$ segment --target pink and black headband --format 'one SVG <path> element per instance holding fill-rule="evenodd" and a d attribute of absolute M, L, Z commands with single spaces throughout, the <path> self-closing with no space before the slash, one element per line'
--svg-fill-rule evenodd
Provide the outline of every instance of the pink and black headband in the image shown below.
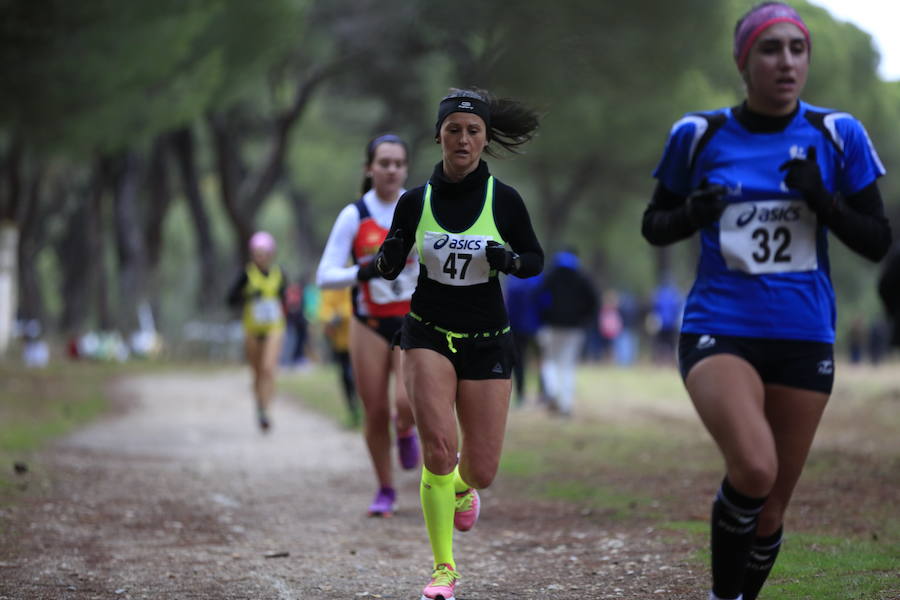
<path fill-rule="evenodd" d="M 763 31 L 775 24 L 781 22 L 788 22 L 798 27 L 804 35 L 808 46 L 811 46 L 809 30 L 800 16 L 791 6 L 778 2 L 768 2 L 760 5 L 750 10 L 739 22 L 735 30 L 733 54 L 739 70 L 743 71 L 751 48 L 756 40 Z"/>

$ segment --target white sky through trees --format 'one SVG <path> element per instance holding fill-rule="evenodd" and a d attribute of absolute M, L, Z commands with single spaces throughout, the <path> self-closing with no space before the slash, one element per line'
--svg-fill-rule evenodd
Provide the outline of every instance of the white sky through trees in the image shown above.
<path fill-rule="evenodd" d="M 897 32 L 897 28 L 900 23 L 900 3 L 896 0 L 811 0 L 811 2 L 826 9 L 837 19 L 850 22 L 871 35 L 877 48 L 881 55 L 881 62 L 878 70 L 881 77 L 887 80 L 900 80 L 900 36 Z"/>

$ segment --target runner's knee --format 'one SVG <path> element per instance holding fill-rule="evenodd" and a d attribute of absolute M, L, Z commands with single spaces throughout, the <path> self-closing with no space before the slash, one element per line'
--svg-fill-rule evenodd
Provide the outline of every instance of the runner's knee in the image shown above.
<path fill-rule="evenodd" d="M 489 487 L 492 483 L 496 475 L 497 468 L 487 465 L 471 465 L 467 470 L 464 479 L 469 485 L 477 489 L 483 489 Z"/>
<path fill-rule="evenodd" d="M 732 461 L 728 468 L 728 477 L 736 489 L 742 493 L 754 497 L 768 496 L 774 485 L 777 474 L 777 461 L 773 458 L 756 455 L 741 457 L 736 461 Z"/>
<path fill-rule="evenodd" d="M 457 461 L 457 449 L 450 439 L 443 437 L 431 437 L 427 438 L 423 436 L 421 440 L 423 454 L 423 458 L 425 465 L 432 473 L 439 474 L 445 474 L 453 470 Z"/>
<path fill-rule="evenodd" d="M 391 415 L 389 406 L 382 403 L 370 403 L 364 402 L 367 426 L 386 430 L 390 422 Z"/>

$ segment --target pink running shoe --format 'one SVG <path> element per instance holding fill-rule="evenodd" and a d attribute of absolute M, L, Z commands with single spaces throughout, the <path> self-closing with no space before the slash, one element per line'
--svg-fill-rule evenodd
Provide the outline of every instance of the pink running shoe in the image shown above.
<path fill-rule="evenodd" d="M 420 456 L 419 442 L 415 427 L 412 427 L 404 433 L 398 433 L 397 438 L 399 460 L 403 469 L 408 470 L 413 469 L 419 464 Z"/>
<path fill-rule="evenodd" d="M 368 509 L 368 515 L 371 517 L 379 517 L 388 518 L 392 517 L 395 511 L 395 507 L 396 493 L 394 489 L 390 487 L 382 487 L 378 491 Z"/>
<path fill-rule="evenodd" d="M 469 531 L 475 525 L 480 513 L 480 498 L 478 492 L 473 487 L 464 492 L 456 494 L 454 521 L 454 526 L 457 530 L 462 532 Z"/>
<path fill-rule="evenodd" d="M 454 593 L 455 586 L 457 581 L 460 577 L 459 573 L 449 564 L 443 563 L 436 566 L 432 574 L 432 578 L 430 582 L 424 589 L 420 600 L 455 600 Z"/>

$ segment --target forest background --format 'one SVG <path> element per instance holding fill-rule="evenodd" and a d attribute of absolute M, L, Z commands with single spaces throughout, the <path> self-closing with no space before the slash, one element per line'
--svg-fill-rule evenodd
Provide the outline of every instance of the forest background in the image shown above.
<path fill-rule="evenodd" d="M 256 229 L 269 229 L 280 242 L 278 259 L 292 280 L 311 280 L 330 228 L 340 209 L 358 197 L 366 142 L 374 135 L 392 130 L 411 144 L 410 187 L 422 184 L 441 155 L 432 138 L 436 104 L 450 87 L 477 86 L 527 102 L 544 112 L 541 131 L 520 157 L 490 161 L 492 172 L 521 191 L 547 253 L 574 244 L 601 289 L 617 288 L 644 298 L 668 272 L 684 291 L 690 285 L 698 249 L 696 239 L 664 249 L 651 248 L 640 235 L 640 218 L 655 185 L 651 175 L 672 123 L 685 112 L 735 105 L 744 95 L 730 52 L 734 21 L 753 4 L 745 0 L 633 0 L 627 3 L 569 0 L 563 2 L 458 0 L 450 4 L 417 0 L 135 0 L 127 1 L 2 0 L 0 127 L 0 351 L 7 347 L 15 319 L 39 320 L 48 334 L 60 340 L 91 330 L 131 332 L 138 327 L 138 306 L 152 306 L 157 326 L 169 340 L 177 340 L 191 320 L 227 321 L 224 293 L 246 259 L 246 241 Z M 796 5 L 812 31 L 812 63 L 805 101 L 850 112 L 864 123 L 889 173 L 880 184 L 892 224 L 900 223 L 900 179 L 893 175 L 900 160 L 900 81 L 881 81 L 871 37 L 853 25 L 833 19 L 824 9 L 798 1 Z M 868 321 L 882 314 L 874 288 L 879 267 L 855 255 L 831 237 L 832 270 L 839 303 L 839 330 L 861 315 Z"/>

